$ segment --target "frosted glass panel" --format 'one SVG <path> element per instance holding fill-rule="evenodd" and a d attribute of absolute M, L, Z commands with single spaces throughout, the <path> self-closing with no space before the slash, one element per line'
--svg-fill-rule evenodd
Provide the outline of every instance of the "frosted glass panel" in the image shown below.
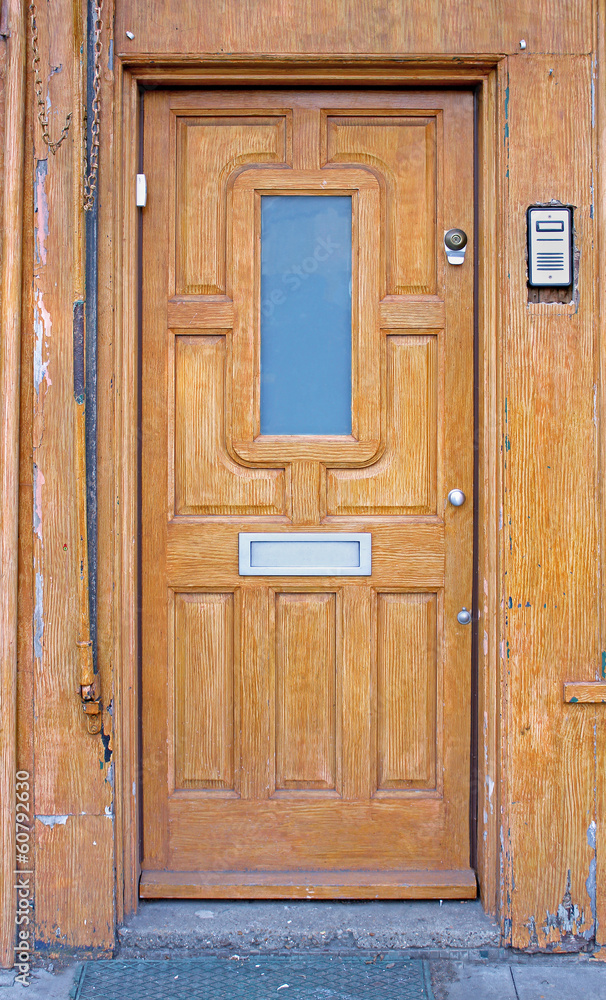
<path fill-rule="evenodd" d="M 303 533 L 298 531 L 281 533 L 239 533 L 239 575 L 247 576 L 370 576 L 372 572 L 372 536 L 371 532 L 349 533 Z"/>
<path fill-rule="evenodd" d="M 250 560 L 251 567 L 266 567 L 270 566 L 283 567 L 360 567 L 360 541 L 303 541 L 299 540 L 287 541 L 251 541 Z"/>
<path fill-rule="evenodd" d="M 351 196 L 274 195 L 261 197 L 261 433 L 272 435 L 351 435 L 351 338 L 352 215 Z"/>

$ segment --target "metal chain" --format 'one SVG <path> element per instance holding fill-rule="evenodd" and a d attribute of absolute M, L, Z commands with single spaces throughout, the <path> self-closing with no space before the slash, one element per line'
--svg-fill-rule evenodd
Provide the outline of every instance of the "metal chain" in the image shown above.
<path fill-rule="evenodd" d="M 91 138 L 90 158 L 87 160 L 86 147 L 86 112 L 84 116 L 84 136 L 83 168 L 84 208 L 86 212 L 93 208 L 97 184 L 100 124 L 100 58 L 102 49 L 101 34 L 103 23 L 101 18 L 102 0 L 98 1 L 94 8 L 94 47 L 93 88 Z M 51 140 L 49 132 L 49 120 L 43 95 L 40 71 L 40 58 L 35 3 L 31 2 L 29 6 L 32 40 L 34 80 L 35 93 L 38 107 L 38 117 L 42 130 L 42 136 L 53 156 L 67 137 L 72 118 L 72 113 L 67 114 L 65 124 L 57 141 Z"/>
<path fill-rule="evenodd" d="M 52 142 L 49 132 L 49 122 L 42 90 L 42 83 L 40 75 L 40 58 L 38 42 L 38 34 L 36 20 L 36 7 L 34 3 L 30 3 L 29 12 L 31 24 L 33 59 L 32 64 L 34 72 L 34 86 L 38 107 L 38 117 L 42 130 L 42 136 L 50 151 L 54 155 L 67 136 L 72 118 L 71 112 L 66 117 L 66 121 L 58 140 Z"/>
<path fill-rule="evenodd" d="M 103 24 L 101 18 L 102 0 L 94 6 L 94 53 L 93 76 L 93 95 L 92 106 L 93 118 L 91 126 L 91 134 L 90 155 L 87 163 L 86 152 L 84 159 L 84 210 L 89 212 L 93 208 L 97 184 L 99 145 L 100 121 L 100 58 L 102 49 L 101 34 Z M 86 116 L 85 118 L 85 134 L 86 132 Z"/>

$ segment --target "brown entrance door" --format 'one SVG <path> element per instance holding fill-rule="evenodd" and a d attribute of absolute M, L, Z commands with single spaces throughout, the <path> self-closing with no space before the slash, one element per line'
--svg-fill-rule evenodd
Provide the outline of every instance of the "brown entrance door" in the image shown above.
<path fill-rule="evenodd" d="M 473 164 L 472 95 L 462 92 L 232 90 L 145 94 L 144 159 L 149 201 L 142 211 L 142 696 L 143 859 L 140 891 L 144 897 L 438 897 L 476 895 L 469 855 L 471 627 L 456 620 L 472 598 L 473 358 L 473 251 L 461 265 L 446 262 L 444 230 L 460 226 L 473 246 Z M 452 488 L 467 495 L 462 507 L 447 502 Z"/>

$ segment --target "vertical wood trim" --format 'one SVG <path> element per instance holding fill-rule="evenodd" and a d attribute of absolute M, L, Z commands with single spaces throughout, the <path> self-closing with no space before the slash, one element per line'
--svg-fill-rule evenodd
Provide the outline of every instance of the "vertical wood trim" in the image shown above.
<path fill-rule="evenodd" d="M 500 264 L 507 249 L 507 235 L 509 148 L 508 123 L 507 119 L 509 99 L 509 57 L 499 64 L 497 95 L 497 145 L 501 147 L 497 156 L 498 228 L 497 252 L 499 261 L 497 284 L 497 320 L 499 332 L 498 349 L 497 422 L 498 436 L 496 440 L 496 473 L 498 481 L 497 500 L 498 531 L 493 551 L 498 562 L 495 583 L 495 597 L 499 610 L 504 606 L 504 583 L 502 577 L 502 564 L 505 558 L 503 524 L 505 502 L 503 458 L 506 413 L 505 409 L 504 328 L 507 318 L 504 302 L 507 292 L 507 267 Z M 511 866 L 510 831 L 506 809 L 508 797 L 508 725 L 507 704 L 508 676 L 503 651 L 505 647 L 504 615 L 499 611 L 497 615 L 496 632 L 497 647 L 495 664 L 497 669 L 496 700 L 501 721 L 497 746 L 499 781 L 498 816 L 499 850 L 498 888 L 497 893 L 502 946 L 511 946 Z"/>
<path fill-rule="evenodd" d="M 3 967 L 13 967 L 14 915 L 13 872 L 15 861 L 14 805 L 16 758 L 17 620 L 19 460 L 19 421 L 22 253 L 25 83 L 25 44 L 24 9 L 19 0 L 8 0 L 8 56 L 6 90 L 6 149 L 8 154 L 5 160 L 0 318 L 2 335 L 2 350 L 0 380 L 0 451 L 1 473 L 0 518 L 0 561 L 2 573 L 0 591 L 0 700 L 0 785 L 4 805 L 0 814 L 0 842 L 3 846 L 3 860 L 0 891 L 0 961 Z"/>
<path fill-rule="evenodd" d="M 498 912 L 498 841 L 500 784 L 498 747 L 499 733 L 499 611 L 498 590 L 499 568 L 499 514 L 501 503 L 501 468 L 499 460 L 501 407 L 500 396 L 499 310 L 498 187 L 500 142 L 498 94 L 504 89 L 505 64 L 501 62 L 499 69 L 484 80 L 479 98 L 478 131 L 478 248 L 479 270 L 477 376 L 479 382 L 477 423 L 479 436 L 477 499 L 478 541 L 478 645 L 478 768 L 477 869 L 482 901 L 486 911 L 492 915 Z"/>
<path fill-rule="evenodd" d="M 135 427 L 136 351 L 136 211 L 129 202 L 131 176 L 136 173 L 137 161 L 133 148 L 138 124 L 137 70 L 125 71 L 117 58 L 115 100 L 114 214 L 115 258 L 112 274 L 115 285 L 115 413 L 114 464 L 117 485 L 115 515 L 118 526 L 114 566 L 116 591 L 115 612 L 115 638 L 117 746 L 116 805 L 118 819 L 117 832 L 118 921 L 136 910 L 138 895 L 138 805 L 130 791 L 138 774 L 138 695 L 136 630 L 136 583 L 131 574 L 136 565 L 136 507 L 131 510 L 137 492 L 136 458 L 123 449 Z M 504 195 L 503 97 L 507 83 L 507 60 L 502 58 L 493 72 L 464 66 L 455 78 L 469 84 L 482 80 L 482 134 L 480 157 L 486 188 L 482 188 L 480 221 L 489 226 L 490 212 L 499 212 L 499 221 L 482 231 L 480 289 L 480 337 L 483 351 L 493 350 L 482 373 L 481 392 L 480 501 L 486 514 L 480 541 L 480 594 L 483 598 L 485 582 L 488 588 L 487 606 L 480 605 L 488 627 L 488 653 L 480 641 L 480 820 L 482 816 L 482 796 L 487 794 L 485 774 L 498 775 L 505 727 L 500 725 L 503 699 L 499 645 L 501 637 L 499 565 L 500 561 L 499 515 L 503 505 L 500 464 L 501 424 L 500 330 L 502 326 L 499 295 L 504 279 L 497 274 L 498 233 L 503 231 Z M 486 844 L 479 831 L 478 870 L 484 905 L 491 914 L 498 910 L 504 884 L 499 868 L 501 857 L 498 838 L 501 819 L 498 785 L 493 791 L 494 813 L 490 813 Z M 192 85 L 225 85 L 238 80 L 237 70 L 221 66 L 219 82 L 216 70 L 203 69 L 187 78 Z M 429 60 L 429 73 L 420 80 L 408 69 L 397 82 L 448 86 L 453 79 L 438 68 L 433 71 Z M 296 66 L 291 72 L 270 74 L 272 83 L 288 87 L 296 77 Z M 140 79 L 169 87 L 172 81 L 160 70 L 157 78 L 144 69 Z M 365 86 L 364 66 L 352 71 L 348 86 Z M 309 87 L 322 82 L 321 67 L 316 81 L 306 78 Z M 504 903 L 500 916 L 504 931 L 506 912 Z M 484 729 L 482 700 L 489 720 Z"/>
<path fill-rule="evenodd" d="M 604 546 L 606 542 L 606 485 L 604 481 L 606 470 L 606 436 L 604 430 L 604 417 L 606 413 L 606 338 L 605 333 L 606 311 L 606 91 L 606 0 L 597 0 L 594 13 L 594 32 L 592 80 L 596 112 L 593 158 L 597 179 L 595 205 L 596 222 L 595 235 L 596 278 L 597 336 L 596 354 L 598 361 L 597 383 L 599 388 L 598 462 L 599 501 L 600 575 L 599 625 L 601 661 L 596 676 L 606 680 L 606 623 L 605 619 L 606 577 L 604 570 Z M 594 725 L 595 755 L 596 864 L 595 881 L 596 898 L 594 918 L 596 923 L 596 946 L 601 949 L 599 957 L 606 961 L 606 862 L 606 722 L 603 709 L 597 709 Z"/>
<path fill-rule="evenodd" d="M 115 371 L 116 375 L 114 472 L 116 488 L 115 520 L 116 524 L 115 571 L 117 602 L 114 659 L 116 670 L 117 763 L 116 778 L 117 840 L 116 844 L 118 913 L 123 917 L 136 911 L 140 868 L 139 847 L 139 751 L 138 747 L 139 701 L 137 617 L 138 553 L 137 530 L 137 280 L 137 212 L 134 195 L 134 178 L 137 172 L 139 139 L 138 132 L 139 103 L 136 80 L 118 64 L 116 76 L 115 106 L 117 118 L 115 134 L 116 145 L 114 187 L 117 194 L 114 237 L 116 250 Z"/>

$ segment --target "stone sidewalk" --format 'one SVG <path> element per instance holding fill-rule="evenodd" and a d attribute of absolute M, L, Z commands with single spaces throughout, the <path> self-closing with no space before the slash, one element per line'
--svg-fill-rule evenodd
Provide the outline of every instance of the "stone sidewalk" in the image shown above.
<path fill-rule="evenodd" d="M 586 955 L 583 959 L 576 957 L 547 959 L 543 957 L 513 962 L 462 962 L 444 959 L 429 961 L 433 994 L 428 1000 L 606 1000 L 606 964 L 596 962 Z M 29 988 L 12 984 L 14 974 L 0 972 L 0 1000 L 74 1000 L 78 966 L 74 964 L 60 970 L 35 969 Z M 161 995 L 148 994 L 150 1000 L 169 1000 L 163 991 Z M 339 1000 L 338 992 L 333 994 L 334 1000 Z M 327 992 L 321 989 L 322 1000 Z M 113 1000 L 108 995 L 103 1000 Z M 392 1000 L 399 1000 L 395 993 Z M 392 999 L 386 993 L 385 1000 Z"/>

